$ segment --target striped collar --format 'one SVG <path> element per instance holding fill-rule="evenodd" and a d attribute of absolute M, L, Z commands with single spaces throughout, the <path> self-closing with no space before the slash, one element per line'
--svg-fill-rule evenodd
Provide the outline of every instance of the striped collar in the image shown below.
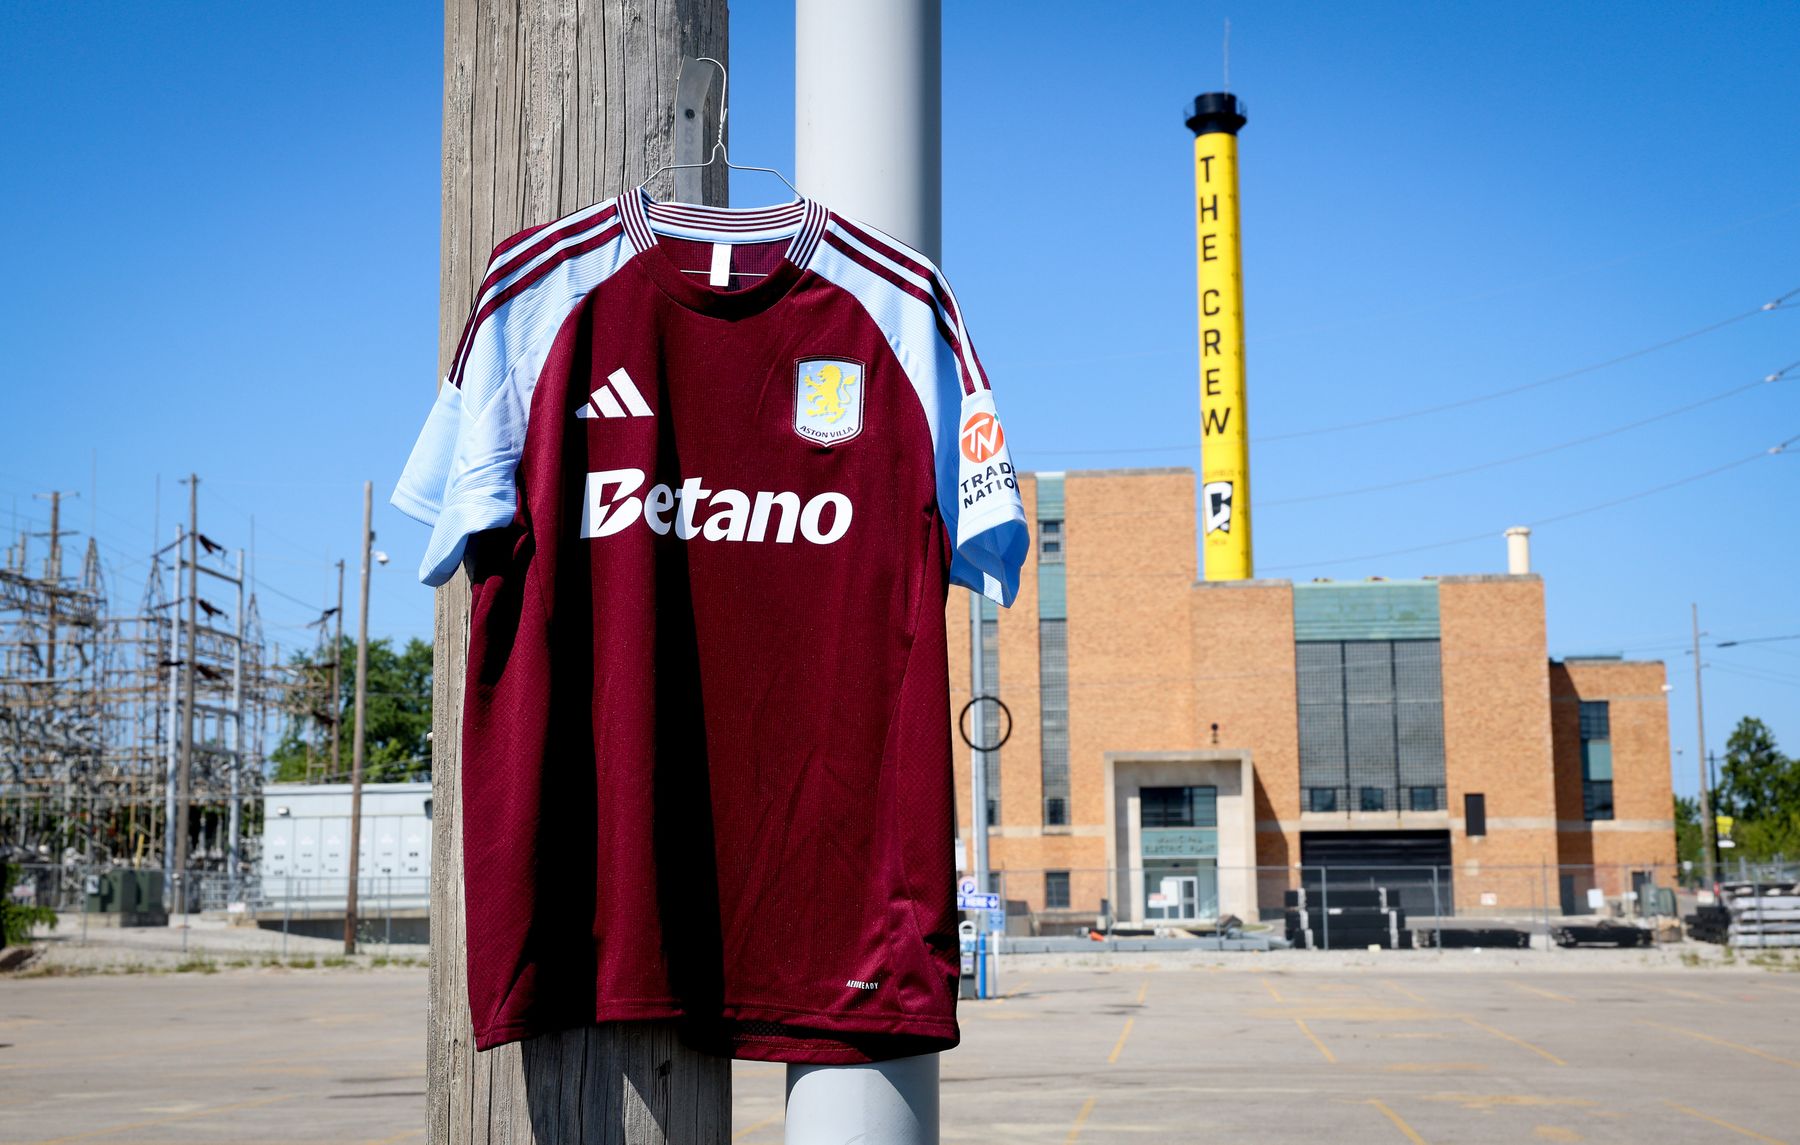
<path fill-rule="evenodd" d="M 654 201 L 641 186 L 621 194 L 617 200 L 622 227 L 633 248 L 640 253 L 653 248 L 658 234 L 704 242 L 737 243 L 766 242 L 790 239 L 784 258 L 798 267 L 807 266 L 829 219 L 829 212 L 822 204 L 804 197 L 786 204 L 754 208 L 727 208 Z"/>

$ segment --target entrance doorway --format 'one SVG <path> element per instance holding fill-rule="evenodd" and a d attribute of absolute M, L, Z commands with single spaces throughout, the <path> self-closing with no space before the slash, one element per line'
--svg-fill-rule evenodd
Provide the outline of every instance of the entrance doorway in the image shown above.
<path fill-rule="evenodd" d="M 1218 915 L 1218 884 L 1216 862 L 1195 860 L 1146 863 L 1144 874 L 1145 900 L 1145 919 L 1149 921 L 1188 922 L 1215 919 Z"/>

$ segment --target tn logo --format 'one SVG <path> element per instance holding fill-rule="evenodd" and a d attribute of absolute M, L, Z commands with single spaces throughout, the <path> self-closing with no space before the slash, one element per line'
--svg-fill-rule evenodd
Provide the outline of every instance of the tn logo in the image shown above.
<path fill-rule="evenodd" d="M 961 451 L 969 461 L 979 464 L 984 463 L 1000 451 L 1004 444 L 1004 433 L 996 415 L 983 411 L 972 415 L 964 422 L 960 432 Z"/>

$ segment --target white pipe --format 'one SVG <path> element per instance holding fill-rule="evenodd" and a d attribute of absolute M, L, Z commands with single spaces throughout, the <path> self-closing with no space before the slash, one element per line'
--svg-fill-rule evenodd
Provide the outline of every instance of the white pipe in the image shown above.
<path fill-rule="evenodd" d="M 1531 530 L 1527 527 L 1517 526 L 1505 530 L 1508 558 L 1508 574 L 1513 575 L 1525 575 L 1531 573 L 1530 540 Z"/>
<path fill-rule="evenodd" d="M 941 255 L 941 0 L 796 0 L 796 184 L 806 196 L 888 233 L 938 262 Z M 938 1145 L 938 1057 L 932 1054 L 860 1066 L 788 1066 L 785 1140 L 790 1145 Z M 979 611 L 972 613 L 973 656 L 980 658 Z M 985 808 L 981 806 L 976 823 L 985 824 Z"/>
<path fill-rule="evenodd" d="M 796 0 L 796 184 L 806 195 L 893 235 L 936 261 L 941 252 L 941 21 L 939 0 Z"/>
<path fill-rule="evenodd" d="M 785 1145 L 934 1145 L 938 1140 L 939 1055 L 929 1054 L 855 1066 L 788 1066 Z"/>

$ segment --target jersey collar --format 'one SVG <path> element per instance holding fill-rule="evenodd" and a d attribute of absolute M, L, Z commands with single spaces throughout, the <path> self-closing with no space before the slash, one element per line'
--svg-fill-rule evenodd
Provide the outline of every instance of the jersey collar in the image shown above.
<path fill-rule="evenodd" d="M 703 312 L 723 316 L 749 314 L 765 308 L 787 292 L 799 277 L 821 239 L 830 214 L 823 205 L 804 197 L 772 207 L 725 208 L 655 201 L 640 187 L 619 196 L 619 214 L 627 240 L 640 258 L 635 258 L 678 303 Z M 718 291 L 685 275 L 671 263 L 655 237 L 660 234 L 703 242 L 747 243 L 789 240 L 782 262 L 767 278 L 737 291 Z"/>

